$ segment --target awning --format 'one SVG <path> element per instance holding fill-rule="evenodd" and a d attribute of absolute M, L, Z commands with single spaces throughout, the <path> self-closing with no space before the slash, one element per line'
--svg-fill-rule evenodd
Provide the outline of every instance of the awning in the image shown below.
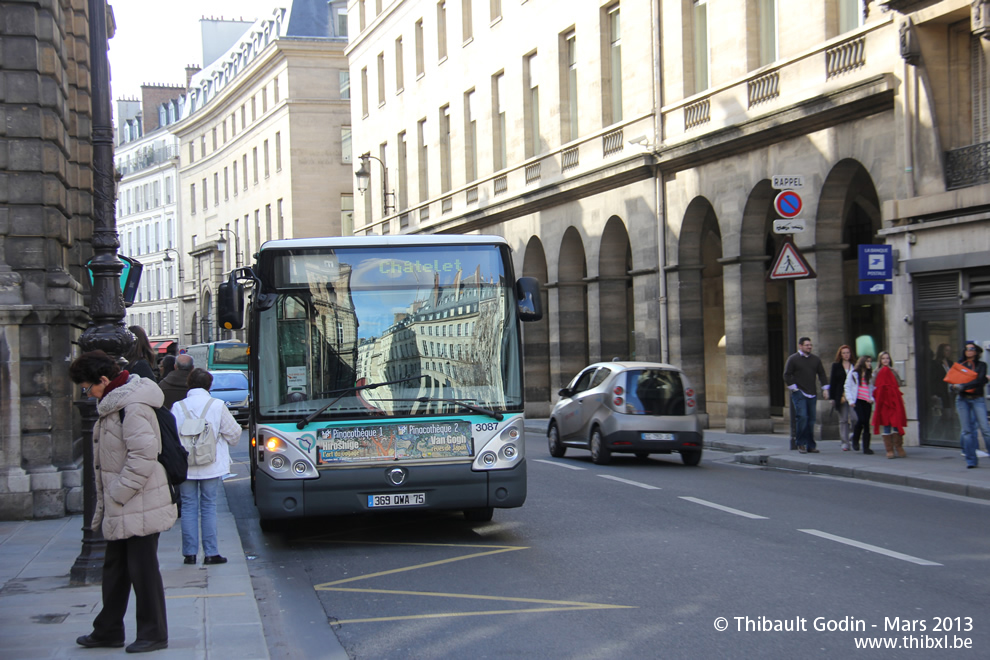
<path fill-rule="evenodd" d="M 161 354 L 165 354 L 169 346 L 170 346 L 176 342 L 173 340 L 165 340 L 161 341 L 155 342 L 150 342 L 152 347 L 157 353 Z"/>

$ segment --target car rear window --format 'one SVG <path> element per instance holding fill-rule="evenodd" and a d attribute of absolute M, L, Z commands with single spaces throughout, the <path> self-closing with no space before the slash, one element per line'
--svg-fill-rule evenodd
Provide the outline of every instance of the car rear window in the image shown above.
<path fill-rule="evenodd" d="M 633 369 L 625 372 L 626 384 L 626 413 L 633 414 L 664 416 L 685 415 L 685 399 L 682 381 L 679 372 L 659 369 Z"/>

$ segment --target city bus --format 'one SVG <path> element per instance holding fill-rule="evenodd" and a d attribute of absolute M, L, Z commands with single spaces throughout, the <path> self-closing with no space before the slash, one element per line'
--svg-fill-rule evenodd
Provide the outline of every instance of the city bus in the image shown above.
<path fill-rule="evenodd" d="M 250 390 L 251 484 L 263 530 L 298 518 L 415 509 L 463 511 L 468 521 L 490 521 L 495 508 L 521 507 L 527 494 L 524 436 L 521 322 L 543 318 L 539 284 L 534 278 L 514 278 L 509 245 L 501 237 L 452 235 L 292 239 L 268 241 L 259 249 L 254 267 L 236 269 L 218 289 L 218 321 L 224 329 L 239 329 L 243 323 L 245 291 L 249 282 L 248 324 Z"/>
<path fill-rule="evenodd" d="M 246 371 L 248 367 L 248 344 L 243 342 L 229 341 L 218 341 L 216 342 L 204 343 L 188 346 L 185 350 L 193 359 L 195 367 L 200 367 L 210 371 L 223 370 L 235 370 Z"/>

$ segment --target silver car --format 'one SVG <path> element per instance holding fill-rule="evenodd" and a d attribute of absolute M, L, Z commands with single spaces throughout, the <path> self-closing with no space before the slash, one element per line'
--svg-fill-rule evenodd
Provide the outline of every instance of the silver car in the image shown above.
<path fill-rule="evenodd" d="M 604 362 L 590 365 L 577 374 L 568 386 L 558 391 L 561 397 L 552 410 L 548 430 L 548 444 L 551 457 L 563 457 L 568 448 L 590 449 L 592 461 L 597 464 L 608 464 L 612 453 L 631 453 L 641 458 L 654 454 L 679 452 L 685 465 L 696 466 L 701 460 L 703 444 L 703 430 L 696 409 L 695 391 L 685 375 L 677 368 L 669 364 L 642 362 Z"/>
<path fill-rule="evenodd" d="M 249 405 L 248 380 L 245 372 L 237 370 L 218 370 L 209 372 L 213 377 L 213 382 L 210 391 L 212 397 L 222 400 L 237 422 L 242 426 L 246 426 L 249 418 Z"/>

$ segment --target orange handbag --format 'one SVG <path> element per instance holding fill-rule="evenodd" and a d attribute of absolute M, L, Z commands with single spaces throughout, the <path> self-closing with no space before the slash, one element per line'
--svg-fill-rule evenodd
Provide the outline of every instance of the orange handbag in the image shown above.
<path fill-rule="evenodd" d="M 971 382 L 977 377 L 977 373 L 975 371 L 962 366 L 958 363 L 954 363 L 944 378 L 944 382 L 951 384 L 962 384 Z"/>

